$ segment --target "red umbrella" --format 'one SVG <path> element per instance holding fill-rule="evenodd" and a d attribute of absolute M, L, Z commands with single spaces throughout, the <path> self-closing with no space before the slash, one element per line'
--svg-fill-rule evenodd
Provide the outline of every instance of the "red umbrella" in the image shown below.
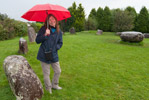
<path fill-rule="evenodd" d="M 33 7 L 23 15 L 21 17 L 30 21 L 45 22 L 47 15 L 48 14 L 52 14 L 56 17 L 58 21 L 66 19 L 70 17 L 71 17 L 70 13 L 67 9 L 63 7 L 58 5 L 48 4 L 40 4 L 36 5 Z"/>

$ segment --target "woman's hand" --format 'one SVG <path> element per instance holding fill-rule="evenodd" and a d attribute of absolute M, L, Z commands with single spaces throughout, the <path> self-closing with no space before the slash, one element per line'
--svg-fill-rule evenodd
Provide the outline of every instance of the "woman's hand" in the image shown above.
<path fill-rule="evenodd" d="M 50 31 L 47 27 L 46 31 L 45 36 L 49 36 L 50 35 Z"/>

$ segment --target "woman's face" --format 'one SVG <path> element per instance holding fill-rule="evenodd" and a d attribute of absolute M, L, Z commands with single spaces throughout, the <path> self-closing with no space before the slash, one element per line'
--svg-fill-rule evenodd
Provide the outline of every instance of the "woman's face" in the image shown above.
<path fill-rule="evenodd" d="M 49 25 L 55 27 L 56 25 L 56 19 L 52 16 L 50 16 L 49 19 Z"/>

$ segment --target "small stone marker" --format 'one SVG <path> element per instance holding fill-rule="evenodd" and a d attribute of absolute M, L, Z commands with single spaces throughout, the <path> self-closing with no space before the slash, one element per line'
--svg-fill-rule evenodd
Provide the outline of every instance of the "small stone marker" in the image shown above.
<path fill-rule="evenodd" d="M 26 54 L 28 51 L 27 41 L 23 38 L 21 37 L 19 41 L 19 49 L 18 53 L 22 54 Z"/>
<path fill-rule="evenodd" d="M 74 27 L 73 27 L 69 30 L 71 34 L 75 34 L 76 32 Z"/>
<path fill-rule="evenodd" d="M 98 29 L 96 34 L 99 35 L 100 35 L 104 32 L 102 30 Z"/>

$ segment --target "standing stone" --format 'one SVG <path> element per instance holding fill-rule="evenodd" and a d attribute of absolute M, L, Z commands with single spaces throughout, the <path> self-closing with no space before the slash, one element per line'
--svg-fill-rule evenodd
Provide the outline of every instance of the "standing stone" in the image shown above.
<path fill-rule="evenodd" d="M 18 53 L 22 54 L 26 54 L 28 51 L 27 41 L 23 38 L 21 37 L 19 41 L 19 49 Z"/>
<path fill-rule="evenodd" d="M 7 56 L 9 57 L 5 58 L 3 65 L 4 70 L 10 85 L 11 89 L 16 97 L 16 100 L 37 100 L 41 99 L 43 94 L 43 90 L 42 85 L 39 79 L 34 72 L 26 59 L 22 56 L 17 55 L 13 55 L 11 56 Z"/>
<path fill-rule="evenodd" d="M 62 31 L 62 35 L 65 35 L 65 32 Z"/>
<path fill-rule="evenodd" d="M 127 32 L 122 32 L 120 36 L 120 37 L 122 41 L 131 42 L 140 42 L 144 39 L 144 35 L 140 32 L 129 31 Z"/>
<path fill-rule="evenodd" d="M 72 27 L 69 31 L 71 34 L 75 34 L 76 32 L 74 27 Z"/>
<path fill-rule="evenodd" d="M 98 29 L 96 34 L 99 35 L 100 35 L 104 32 L 103 31 Z"/>
<path fill-rule="evenodd" d="M 28 37 L 30 42 L 35 42 L 36 37 L 36 33 L 33 27 L 31 27 L 28 23 L 27 27 L 28 25 Z"/>

